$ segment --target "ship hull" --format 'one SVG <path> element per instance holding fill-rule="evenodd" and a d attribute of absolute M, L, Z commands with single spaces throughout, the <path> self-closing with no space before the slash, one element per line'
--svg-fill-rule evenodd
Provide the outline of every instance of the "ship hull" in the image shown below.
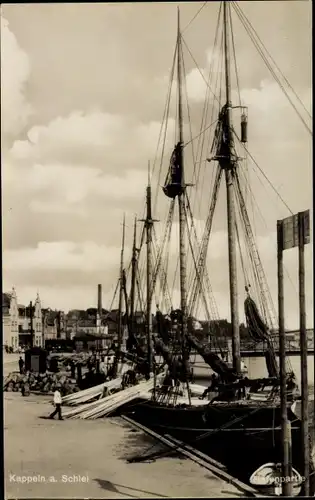
<path fill-rule="evenodd" d="M 189 444 L 199 449 L 213 458 L 223 463 L 239 477 L 247 482 L 253 472 L 264 463 L 270 462 L 281 463 L 281 415 L 279 407 L 263 405 L 244 405 L 231 403 L 176 407 L 168 406 L 151 401 L 147 401 L 135 406 L 127 412 L 131 418 L 163 435 L 168 434 Z M 302 470 L 302 445 L 301 422 L 290 408 L 287 413 L 291 422 L 292 438 L 292 464 L 300 473 Z"/>

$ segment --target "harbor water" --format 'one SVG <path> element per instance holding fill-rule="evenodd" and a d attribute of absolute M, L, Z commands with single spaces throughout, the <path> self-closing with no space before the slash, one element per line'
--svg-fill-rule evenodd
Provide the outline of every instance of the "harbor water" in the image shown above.
<path fill-rule="evenodd" d="M 259 378 L 268 377 L 268 374 L 265 359 L 262 355 L 257 357 L 246 357 L 242 358 L 243 361 L 248 370 L 248 378 Z M 197 355 L 192 355 L 191 360 L 195 377 L 199 379 L 201 384 L 207 385 L 208 377 L 213 373 L 209 366 L 205 364 L 205 363 L 201 356 Z M 297 355 L 288 356 L 288 362 L 292 370 L 295 374 L 298 383 L 300 386 L 301 378 L 301 358 Z M 314 388 L 314 355 L 310 354 L 308 356 L 308 383 L 310 388 Z"/>

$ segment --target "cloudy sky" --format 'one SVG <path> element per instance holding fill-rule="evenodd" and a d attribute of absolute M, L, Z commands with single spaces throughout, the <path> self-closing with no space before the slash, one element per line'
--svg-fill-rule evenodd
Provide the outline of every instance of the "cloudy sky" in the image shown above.
<path fill-rule="evenodd" d="M 1 54 L 3 266 L 4 290 L 15 287 L 21 304 L 34 299 L 38 290 L 44 306 L 63 309 L 88 307 L 96 303 L 97 284 L 102 282 L 104 307 L 109 307 L 118 275 L 122 215 L 126 213 L 126 261 L 130 255 L 134 215 L 142 216 L 148 161 L 154 159 L 165 103 L 176 35 L 177 4 L 173 3 L 82 4 L 1 5 Z M 236 16 L 233 22 L 242 103 L 249 107 L 249 151 L 294 213 L 312 207 L 311 137 L 271 76 Z M 274 59 L 307 108 L 311 111 L 311 1 L 241 2 L 241 6 Z M 277 219 L 290 215 L 269 186 L 263 187 L 248 162 L 255 198 L 267 224 L 256 224 L 257 239 L 273 295 L 276 300 L 276 270 L 275 227 Z M 229 317 L 224 188 L 222 193 L 211 239 L 208 268 L 218 308 L 222 317 Z M 202 71 L 206 72 L 211 56 L 219 4 L 209 2 L 183 34 L 186 43 Z M 205 93 L 205 86 L 193 59 L 185 52 L 186 84 L 194 131 L 198 132 Z M 297 251 L 291 250 L 285 254 L 287 326 L 293 328 L 298 324 Z M 312 326 L 312 249 L 310 244 L 306 250 L 308 324 Z M 184 28 L 203 4 L 196 2 L 181 4 L 181 23 Z M 208 204 L 205 192 L 194 190 L 193 197 L 202 199 L 196 219 L 201 229 Z M 160 194 L 156 214 L 162 228 L 166 210 L 166 200 Z M 173 105 L 166 149 L 169 154 L 173 143 L 175 114 Z M 245 293 L 240 289 L 240 303 Z M 179 297 L 175 285 L 174 298 Z M 189 129 L 186 115 L 185 131 Z M 177 253 L 173 247 L 171 258 Z"/>

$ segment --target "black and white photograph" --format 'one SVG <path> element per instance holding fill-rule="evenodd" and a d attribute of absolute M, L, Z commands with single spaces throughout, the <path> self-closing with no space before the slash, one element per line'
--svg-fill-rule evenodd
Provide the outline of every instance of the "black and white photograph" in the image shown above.
<path fill-rule="evenodd" d="M 313 289 L 312 57 L 312 2 L 308 0 L 216 0 L 201 2 L 2 3 L 1 14 L 2 330 L 4 454 L 4 499 L 37 499 L 308 497 L 315 497 L 315 359 Z"/>

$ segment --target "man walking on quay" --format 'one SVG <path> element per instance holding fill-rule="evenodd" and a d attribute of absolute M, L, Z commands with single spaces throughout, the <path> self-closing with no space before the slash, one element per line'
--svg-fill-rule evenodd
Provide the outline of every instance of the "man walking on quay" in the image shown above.
<path fill-rule="evenodd" d="M 59 386 L 56 386 L 56 389 L 54 393 L 54 403 L 55 409 L 53 413 L 48 417 L 51 419 L 53 419 L 56 414 L 58 413 L 58 416 L 59 420 L 63 420 L 61 412 L 61 405 L 62 401 L 61 396 L 59 389 Z"/>

